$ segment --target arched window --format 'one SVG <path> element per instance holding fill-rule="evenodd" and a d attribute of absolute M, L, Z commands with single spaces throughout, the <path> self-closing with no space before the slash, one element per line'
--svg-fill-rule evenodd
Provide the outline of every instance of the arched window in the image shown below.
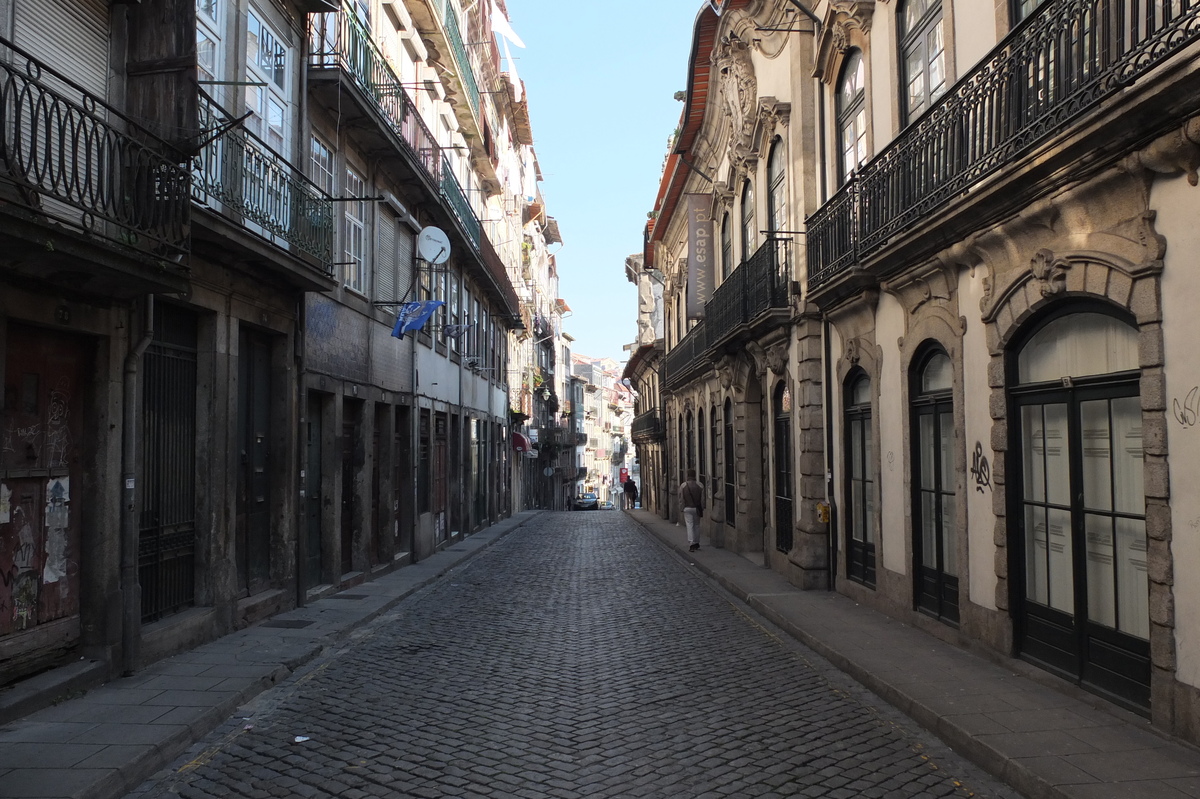
<path fill-rule="evenodd" d="M 954 458 L 953 380 L 951 360 L 941 348 L 931 348 L 915 362 L 911 394 L 912 433 L 913 551 L 917 609 L 935 617 L 955 623 L 959 620 L 957 555 L 956 494 L 957 479 Z"/>
<path fill-rule="evenodd" d="M 686 415 L 685 462 L 685 469 L 691 470 L 696 468 L 695 431 L 695 418 L 693 412 L 689 410 Z"/>
<path fill-rule="evenodd" d="M 697 447 L 698 451 L 697 460 L 698 480 L 707 494 L 707 475 L 706 440 L 708 434 L 705 425 L 705 413 L 702 407 L 697 412 L 696 435 Z"/>
<path fill-rule="evenodd" d="M 876 556 L 876 527 L 873 442 L 871 419 L 871 380 L 859 369 L 849 377 L 845 393 L 844 427 L 846 452 L 845 466 L 847 577 L 871 587 L 875 586 Z"/>
<path fill-rule="evenodd" d="M 907 0 L 901 8 L 899 29 L 902 73 L 902 107 L 905 124 L 911 123 L 940 96 L 946 91 L 947 83 L 941 0 Z"/>
<path fill-rule="evenodd" d="M 741 258 L 743 262 L 747 261 L 754 252 L 756 240 L 755 223 L 754 194 L 751 181 L 747 179 L 743 185 L 740 201 L 741 225 Z"/>
<path fill-rule="evenodd" d="M 1010 375 L 1015 431 L 1008 474 L 1020 501 L 1020 512 L 1009 526 L 1009 541 L 1016 554 L 1012 579 L 1021 581 L 1016 612 L 1023 654 L 1074 676 L 1082 682 L 1148 707 L 1149 699 L 1149 593 L 1138 330 L 1104 309 L 1059 315 L 1042 324 L 1019 344 Z"/>
<path fill-rule="evenodd" d="M 677 435 L 677 444 L 678 484 L 682 484 L 686 478 L 686 451 L 685 424 L 683 415 L 678 416 Z"/>
<path fill-rule="evenodd" d="M 860 50 L 851 50 L 847 55 L 837 87 L 836 102 L 836 118 L 838 127 L 839 163 L 839 182 L 845 182 L 866 160 L 865 67 Z"/>
<path fill-rule="evenodd" d="M 768 230 L 774 232 L 788 229 L 785 146 L 782 138 L 776 137 L 771 147 L 767 164 L 768 196 Z"/>
<path fill-rule="evenodd" d="M 773 440 L 775 528 L 776 549 L 781 552 L 790 552 L 793 545 L 793 491 L 791 423 L 792 399 L 786 380 L 780 380 L 776 385 L 772 403 L 774 442 Z"/>
<path fill-rule="evenodd" d="M 733 257 L 732 234 L 730 215 L 727 211 L 722 217 L 722 221 L 720 234 L 721 258 L 721 270 L 722 280 L 728 277 L 733 270 L 734 266 L 732 262 Z"/>

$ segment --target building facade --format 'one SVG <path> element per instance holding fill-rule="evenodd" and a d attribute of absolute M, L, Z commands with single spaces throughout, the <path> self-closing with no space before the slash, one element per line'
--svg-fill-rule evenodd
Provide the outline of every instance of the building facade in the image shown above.
<path fill-rule="evenodd" d="M 686 105 L 648 230 L 646 262 L 666 275 L 665 371 L 660 405 L 666 436 L 664 476 L 672 483 L 693 462 L 709 481 L 708 535 L 721 546 L 768 553 L 764 560 L 802 586 L 828 586 L 953 642 L 1023 660 L 1150 718 L 1163 729 L 1197 742 L 1199 669 L 1193 645 L 1200 600 L 1185 566 L 1195 549 L 1192 500 L 1181 490 L 1195 470 L 1190 298 L 1197 290 L 1186 263 L 1194 248 L 1200 99 L 1195 79 L 1200 10 L 1195 5 L 1091 2 L 727 2 L 705 4 L 696 19 Z M 710 227 L 700 239 L 682 210 Z M 697 249 L 717 262 L 707 273 L 696 261 Z"/>
<path fill-rule="evenodd" d="M 530 327 L 517 287 L 529 293 L 522 257 L 523 237 L 546 228 L 523 86 L 502 69 L 490 5 L 443 0 L 260 3 L 255 0 L 167 0 L 142 5 L 93 0 L 8 0 L 0 5 L 1 194 L 0 363 L 5 389 L 0 418 L 0 685 L 69 661 L 99 680 L 254 622 L 273 613 L 425 556 L 513 512 L 515 478 L 510 387 L 514 335 Z M 411 333 L 396 324 L 413 302 L 426 303 L 433 316 Z"/>

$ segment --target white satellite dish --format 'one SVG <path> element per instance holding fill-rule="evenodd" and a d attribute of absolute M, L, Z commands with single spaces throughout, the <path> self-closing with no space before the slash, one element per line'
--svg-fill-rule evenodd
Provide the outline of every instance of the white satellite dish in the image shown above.
<path fill-rule="evenodd" d="M 435 226 L 427 226 L 420 231 L 417 237 L 417 250 L 420 257 L 431 264 L 438 265 L 444 263 L 449 259 L 451 250 L 449 239 L 445 232 Z"/>

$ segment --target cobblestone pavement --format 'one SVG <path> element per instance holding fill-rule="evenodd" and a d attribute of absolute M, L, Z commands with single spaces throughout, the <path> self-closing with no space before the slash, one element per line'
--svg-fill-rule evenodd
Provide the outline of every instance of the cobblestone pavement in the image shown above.
<path fill-rule="evenodd" d="M 1015 793 L 979 771 L 802 646 L 777 635 L 618 512 L 544 514 L 355 635 L 346 646 L 314 662 L 294 679 L 266 693 L 130 797 L 502 797 L 569 799 L 576 797 L 988 797 L 1018 799 Z"/>

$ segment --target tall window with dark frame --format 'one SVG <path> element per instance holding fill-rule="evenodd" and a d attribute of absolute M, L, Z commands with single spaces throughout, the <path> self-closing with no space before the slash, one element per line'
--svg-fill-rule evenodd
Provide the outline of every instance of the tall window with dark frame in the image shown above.
<path fill-rule="evenodd" d="M 677 429 L 677 443 L 678 483 L 681 484 L 686 480 L 686 469 L 687 447 L 685 435 L 685 421 L 683 415 L 679 415 Z"/>
<path fill-rule="evenodd" d="M 730 216 L 728 212 L 723 215 L 720 232 L 721 262 L 721 270 L 722 280 L 726 279 L 733 270 L 732 258 L 733 260 L 732 230 Z"/>
<path fill-rule="evenodd" d="M 772 400 L 774 443 L 774 492 L 776 549 L 781 552 L 790 552 L 793 545 L 793 463 L 791 429 L 792 397 L 785 379 L 776 384 Z"/>
<path fill-rule="evenodd" d="M 773 239 L 780 239 L 778 232 L 788 230 L 788 222 L 785 145 L 782 137 L 776 137 L 771 147 L 767 162 L 768 200 L 768 229 Z M 789 249 L 783 245 L 777 245 L 775 250 L 777 258 L 775 266 L 777 285 L 786 285 L 790 278 L 790 264 L 787 257 Z"/>
<path fill-rule="evenodd" d="M 846 515 L 847 577 L 874 588 L 876 576 L 876 524 L 873 441 L 871 418 L 872 397 L 870 379 L 860 370 L 851 375 L 847 382 L 844 422 L 846 454 L 845 499 Z"/>
<path fill-rule="evenodd" d="M 686 414 L 686 428 L 685 449 L 686 453 L 685 468 L 689 470 L 696 468 L 695 429 L 695 418 L 693 412 L 689 410 Z"/>
<path fill-rule="evenodd" d="M 705 413 L 702 407 L 697 412 L 696 437 L 698 454 L 697 459 L 698 481 L 707 493 L 706 454 L 706 440 L 707 432 L 705 426 Z"/>
<path fill-rule="evenodd" d="M 736 466 L 734 458 L 734 425 L 732 403 L 730 399 L 726 399 L 724 406 L 723 453 L 724 477 L 724 497 L 725 519 L 727 523 L 734 524 L 736 519 L 735 483 L 736 475 Z"/>
<path fill-rule="evenodd" d="M 836 118 L 838 131 L 839 161 L 839 183 L 845 182 L 867 160 L 866 143 L 865 65 L 860 51 L 855 49 L 847 54 L 837 86 L 836 99 Z"/>
<path fill-rule="evenodd" d="M 916 360 L 911 397 L 913 459 L 912 463 L 913 483 L 913 554 L 915 581 L 915 604 L 918 610 L 947 622 L 958 623 L 959 615 L 956 524 L 957 479 L 954 461 L 954 437 L 952 364 L 946 353 L 939 348 L 931 348 Z"/>
<path fill-rule="evenodd" d="M 740 199 L 741 229 L 741 262 L 747 261 L 754 254 L 756 241 L 755 220 L 754 195 L 752 182 L 748 178 L 743 185 Z"/>
<path fill-rule="evenodd" d="M 906 0 L 901 9 L 899 30 L 902 74 L 902 108 L 905 124 L 911 123 L 945 92 L 947 85 L 943 16 L 941 0 Z"/>

